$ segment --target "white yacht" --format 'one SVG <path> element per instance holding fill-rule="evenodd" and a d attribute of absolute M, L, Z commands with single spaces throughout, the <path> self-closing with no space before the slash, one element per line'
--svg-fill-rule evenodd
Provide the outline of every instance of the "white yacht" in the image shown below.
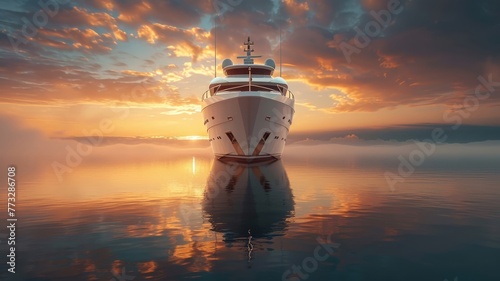
<path fill-rule="evenodd" d="M 218 159 L 233 160 L 247 162 L 261 161 L 280 157 L 283 151 L 289 130 L 293 120 L 294 108 L 294 96 L 288 89 L 286 81 L 280 77 L 272 77 L 276 66 L 274 60 L 268 58 L 264 64 L 254 64 L 254 59 L 261 56 L 253 56 L 253 43 L 248 36 L 248 41 L 244 43 L 246 55 L 237 57 L 243 60 L 243 64 L 234 64 L 229 58 L 223 61 L 222 66 L 225 77 L 216 77 L 210 82 L 209 89 L 202 95 L 202 113 L 213 152 Z"/>

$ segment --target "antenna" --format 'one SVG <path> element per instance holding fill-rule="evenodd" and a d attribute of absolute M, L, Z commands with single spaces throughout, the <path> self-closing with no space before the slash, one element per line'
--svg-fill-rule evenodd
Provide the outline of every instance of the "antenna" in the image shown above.
<path fill-rule="evenodd" d="M 280 65 L 280 78 L 282 75 L 282 59 L 281 44 L 282 38 L 281 23 L 279 23 L 279 49 Z"/>
<path fill-rule="evenodd" d="M 216 58 L 217 51 L 217 47 L 216 32 L 217 28 L 216 21 L 216 16 L 214 19 L 214 76 L 217 77 L 217 56 Z"/>
<path fill-rule="evenodd" d="M 252 46 L 254 45 L 254 42 L 250 40 L 250 36 L 248 36 L 247 39 L 247 41 L 242 44 L 247 47 L 242 50 L 245 52 L 246 52 L 246 56 L 239 56 L 236 58 L 240 58 L 244 59 L 244 64 L 254 64 L 254 62 L 253 58 L 259 58 L 262 56 L 253 56 L 251 55 L 254 50 Z"/>

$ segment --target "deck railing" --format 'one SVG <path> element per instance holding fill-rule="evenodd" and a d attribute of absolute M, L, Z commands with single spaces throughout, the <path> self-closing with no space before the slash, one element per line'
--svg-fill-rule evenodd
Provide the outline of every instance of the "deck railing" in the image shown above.
<path fill-rule="evenodd" d="M 217 85 L 217 86 L 211 88 L 205 92 L 202 96 L 202 101 L 207 98 L 211 96 L 216 95 L 219 93 L 226 92 L 247 92 L 241 90 L 242 87 L 246 87 L 246 85 L 239 85 L 221 90 L 219 92 L 219 89 L 221 85 Z M 256 84 L 251 84 L 250 89 L 256 88 L 265 90 L 271 92 L 277 93 L 283 96 L 285 96 L 291 99 L 294 99 L 294 94 L 286 88 L 278 84 L 276 85 L 278 89 L 282 90 L 281 91 L 277 90 L 274 88 L 264 86 Z M 211 95 L 212 89 L 214 94 L 212 94 Z"/>

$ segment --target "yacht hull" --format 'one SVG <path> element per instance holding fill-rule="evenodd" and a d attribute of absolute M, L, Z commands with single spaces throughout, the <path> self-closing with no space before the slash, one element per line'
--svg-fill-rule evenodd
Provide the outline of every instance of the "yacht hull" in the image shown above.
<path fill-rule="evenodd" d="M 216 95 L 203 100 L 202 113 L 214 155 L 219 158 L 243 162 L 265 161 L 271 158 L 280 158 L 283 151 L 293 117 L 294 111 L 294 100 L 282 95 L 266 92 L 250 91 L 248 92 L 235 92 Z"/>

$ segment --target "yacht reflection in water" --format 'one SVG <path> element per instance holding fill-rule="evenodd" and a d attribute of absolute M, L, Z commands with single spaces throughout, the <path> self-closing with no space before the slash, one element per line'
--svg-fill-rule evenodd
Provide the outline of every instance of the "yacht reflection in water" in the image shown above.
<path fill-rule="evenodd" d="M 253 238 L 279 236 L 283 234 L 287 224 L 287 219 L 294 215 L 294 202 L 289 181 L 281 160 L 263 164 L 250 164 L 226 163 L 215 159 L 207 182 L 203 202 L 203 211 L 210 222 L 214 231 L 223 233 L 224 241 L 229 242 L 242 237 L 249 237 L 249 232 Z"/>

